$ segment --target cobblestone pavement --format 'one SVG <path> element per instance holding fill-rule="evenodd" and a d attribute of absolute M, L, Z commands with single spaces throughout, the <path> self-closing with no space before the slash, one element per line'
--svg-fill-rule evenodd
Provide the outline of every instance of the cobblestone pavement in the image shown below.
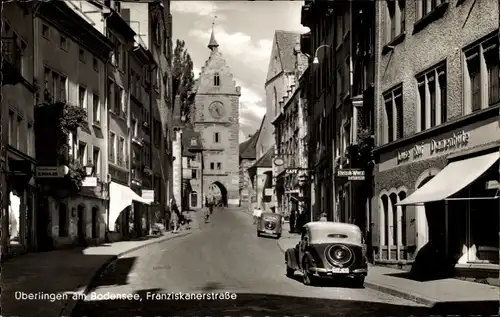
<path fill-rule="evenodd" d="M 232 316 L 240 315 L 263 316 L 305 315 L 324 316 L 396 316 L 425 315 L 429 313 L 428 307 L 370 289 L 357 289 L 342 285 L 326 285 L 322 287 L 307 287 L 300 282 L 300 276 L 290 279 L 285 276 L 284 257 L 274 239 L 258 238 L 251 218 L 245 213 L 229 209 L 214 212 L 209 223 L 200 224 L 201 230 L 184 238 L 154 245 L 129 254 L 111 264 L 103 274 L 88 297 L 77 305 L 72 316 Z M 175 294 L 193 294 L 227 294 L 228 299 L 202 300 L 175 299 Z M 108 296 L 129 295 L 137 295 L 137 300 L 105 300 Z M 161 294 L 161 298 L 153 299 L 154 294 Z"/>

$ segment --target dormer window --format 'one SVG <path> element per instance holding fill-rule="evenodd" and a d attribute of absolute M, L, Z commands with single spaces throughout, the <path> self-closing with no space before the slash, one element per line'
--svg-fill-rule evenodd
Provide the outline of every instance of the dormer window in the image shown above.
<path fill-rule="evenodd" d="M 220 86 L 220 78 L 218 73 L 215 73 L 214 78 L 214 86 Z"/>

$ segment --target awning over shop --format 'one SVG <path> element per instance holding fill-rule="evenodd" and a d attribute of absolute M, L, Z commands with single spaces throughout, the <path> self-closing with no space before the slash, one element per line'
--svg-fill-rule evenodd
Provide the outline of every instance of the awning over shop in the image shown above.
<path fill-rule="evenodd" d="M 115 223 L 118 218 L 123 210 L 128 207 L 132 205 L 132 201 L 136 201 L 148 205 L 152 203 L 152 200 L 145 199 L 138 195 L 133 190 L 126 186 L 113 182 L 111 182 L 109 186 L 109 193 L 110 197 L 109 208 L 109 230 L 114 231 L 115 229 Z"/>
<path fill-rule="evenodd" d="M 459 161 L 453 162 L 448 165 L 439 173 L 428 182 L 408 197 L 396 205 L 415 205 L 430 202 L 443 200 L 456 193 L 471 183 L 487 171 L 499 158 L 499 152 L 492 153 Z"/>

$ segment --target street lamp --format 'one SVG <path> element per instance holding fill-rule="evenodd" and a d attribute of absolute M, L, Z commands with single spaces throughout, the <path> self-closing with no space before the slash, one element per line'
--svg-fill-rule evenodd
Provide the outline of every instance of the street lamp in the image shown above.
<path fill-rule="evenodd" d="M 87 176 L 91 176 L 93 172 L 94 168 L 94 166 L 90 160 L 85 167 L 85 171 Z"/>
<path fill-rule="evenodd" d="M 325 47 L 330 48 L 332 47 L 329 45 L 324 44 L 322 45 L 321 45 L 316 49 L 313 60 L 313 64 L 319 64 L 319 60 L 317 56 L 317 54 L 319 50 L 320 49 Z"/>

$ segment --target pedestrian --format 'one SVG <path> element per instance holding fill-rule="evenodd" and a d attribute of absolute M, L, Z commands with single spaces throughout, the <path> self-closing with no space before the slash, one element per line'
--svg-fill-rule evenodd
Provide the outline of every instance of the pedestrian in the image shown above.
<path fill-rule="evenodd" d="M 295 233 L 296 212 L 292 208 L 289 219 L 290 233 Z"/>
<path fill-rule="evenodd" d="M 179 220 L 180 217 L 178 208 L 174 200 L 172 200 L 171 215 L 171 224 L 173 228 L 173 233 L 177 233 L 178 230 Z"/>
<path fill-rule="evenodd" d="M 253 214 L 253 220 L 254 220 L 253 224 L 258 224 L 258 220 L 259 221 L 261 217 L 262 211 L 260 207 L 258 207 L 254 209 Z"/>
<path fill-rule="evenodd" d="M 327 217 L 326 213 L 322 213 L 319 221 L 322 222 L 327 222 Z"/>

